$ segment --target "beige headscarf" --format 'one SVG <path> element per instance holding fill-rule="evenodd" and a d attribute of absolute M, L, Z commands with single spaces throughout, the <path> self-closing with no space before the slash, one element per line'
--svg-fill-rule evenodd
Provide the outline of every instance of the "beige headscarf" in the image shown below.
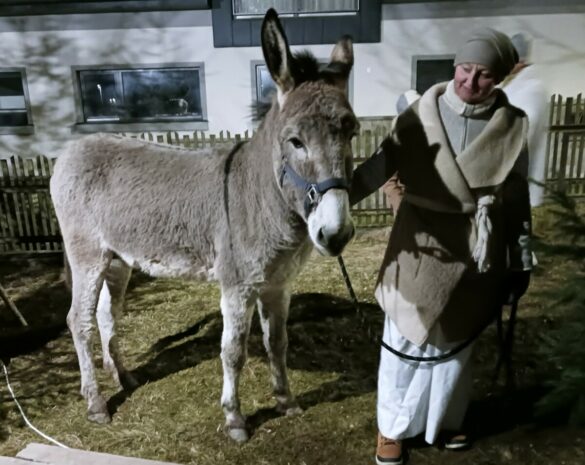
<path fill-rule="evenodd" d="M 483 28 L 472 34 L 458 51 L 455 57 L 454 64 L 456 66 L 463 63 L 472 63 L 484 65 L 501 79 L 508 75 L 518 61 L 518 53 L 508 36 L 500 32 L 490 28 Z"/>

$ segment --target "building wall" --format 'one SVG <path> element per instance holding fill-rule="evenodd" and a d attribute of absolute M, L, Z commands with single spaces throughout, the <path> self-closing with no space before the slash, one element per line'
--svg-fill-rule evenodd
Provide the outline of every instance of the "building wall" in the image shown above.
<path fill-rule="evenodd" d="M 214 49 L 210 10 L 182 12 L 86 15 L 67 15 L 58 17 L 0 18 L 0 67 L 26 67 L 35 133 L 30 136 L 0 135 L 0 155 L 42 153 L 51 155 L 58 154 L 65 141 L 78 136 L 72 129 L 75 124 L 75 114 L 71 66 L 107 64 L 139 64 L 175 62 L 204 62 L 209 133 L 225 130 L 240 132 L 254 127 L 251 117 L 252 89 L 251 61 L 263 59 L 260 47 Z M 379 116 L 395 114 L 395 103 L 400 94 L 411 87 L 412 55 L 454 54 L 461 39 L 480 25 L 493 27 L 511 35 L 517 32 L 525 32 L 533 37 L 533 62 L 540 67 L 549 92 L 571 96 L 585 91 L 585 12 L 548 14 L 513 14 L 470 17 L 473 12 L 413 18 L 393 5 L 383 5 L 382 43 L 376 44 L 354 44 L 355 64 L 353 75 L 353 104 L 357 116 Z M 329 56 L 332 45 L 306 46 L 322 59 Z"/>

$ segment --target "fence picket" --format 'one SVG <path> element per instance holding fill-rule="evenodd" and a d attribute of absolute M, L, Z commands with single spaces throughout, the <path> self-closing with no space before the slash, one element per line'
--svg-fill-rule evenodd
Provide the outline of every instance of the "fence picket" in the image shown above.
<path fill-rule="evenodd" d="M 551 153 L 551 147 L 554 147 L 554 132 L 551 130 L 549 130 L 547 138 L 547 146 L 545 156 L 545 179 L 550 178 L 552 173 L 551 166 L 554 162 Z M 556 107 L 555 103 L 556 95 L 552 95 L 549 104 L 549 128 L 553 127 L 554 112 Z"/>
<path fill-rule="evenodd" d="M 29 190 L 26 197 L 29 204 L 29 208 L 28 211 L 30 219 L 32 230 L 32 235 L 37 238 L 40 234 L 40 229 L 37 222 L 38 213 L 40 213 L 39 209 L 38 200 L 38 193 Z M 42 250 L 42 244 L 39 242 L 35 244 L 31 244 L 33 251 L 36 247 L 37 250 Z"/>
<path fill-rule="evenodd" d="M 32 212 L 32 205 L 28 205 L 27 193 L 22 191 L 15 194 L 15 200 L 19 203 L 20 211 L 21 211 L 24 228 L 24 232 L 25 236 L 22 238 L 26 240 L 33 235 L 31 225 L 30 215 Z M 32 244 L 27 240 L 24 245 L 25 250 L 32 250 Z"/>
<path fill-rule="evenodd" d="M 585 147 L 585 132 L 580 134 L 576 135 L 576 140 L 574 143 L 579 146 L 577 159 L 576 164 L 575 174 L 575 178 L 583 180 L 585 177 L 585 165 L 584 161 Z M 579 185 L 580 187 L 575 194 L 580 196 L 585 195 L 585 182 L 580 182 Z"/>
<path fill-rule="evenodd" d="M 8 159 L 0 159 L 0 186 L 5 186 L 9 185 L 8 172 Z"/>
<path fill-rule="evenodd" d="M 37 191 L 38 203 L 38 215 L 40 222 L 42 233 L 46 237 L 48 237 L 50 233 L 49 221 L 49 217 L 51 213 L 51 209 L 46 206 L 45 198 L 49 196 L 48 192 L 40 190 Z M 51 250 L 51 242 L 47 240 L 43 243 L 46 250 Z"/>
<path fill-rule="evenodd" d="M 5 206 L 5 198 L 3 195 L 0 199 L 0 253 L 9 251 L 11 246 L 10 243 L 13 234 L 9 227 L 9 221 L 10 217 L 7 210 Z"/>
<path fill-rule="evenodd" d="M 14 172 L 15 168 L 14 167 L 14 162 L 15 156 L 11 156 L 7 161 L 7 175 L 8 181 L 7 185 L 10 186 L 14 186 L 16 176 Z"/>

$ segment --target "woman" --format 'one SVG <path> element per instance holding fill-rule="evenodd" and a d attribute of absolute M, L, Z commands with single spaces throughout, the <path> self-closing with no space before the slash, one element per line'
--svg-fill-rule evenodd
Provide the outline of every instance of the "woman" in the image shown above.
<path fill-rule="evenodd" d="M 527 120 L 523 112 L 510 105 L 505 96 L 496 86 L 513 68 L 519 57 L 506 35 L 491 29 L 483 29 L 472 35 L 456 54 L 454 80 L 433 86 L 416 102 L 395 118 L 391 133 L 376 153 L 354 171 L 351 195 L 352 204 L 364 198 L 392 177 L 390 184 L 402 185 L 404 189 L 386 189 L 402 197 L 374 294 L 386 314 L 383 342 L 390 348 L 414 357 L 440 356 L 474 336 L 491 321 L 506 300 L 520 298 L 527 288 L 532 265 L 529 241 L 531 219 L 526 177 L 528 161 L 526 149 Z M 471 396 L 470 345 L 445 361 L 434 363 L 411 361 L 382 348 L 379 372 L 377 413 L 379 430 L 376 460 L 379 465 L 402 464 L 402 440 L 424 432 L 427 443 L 435 443 L 442 432 L 449 435 L 444 445 L 450 449 L 468 446 L 468 439 L 461 428 Z"/>

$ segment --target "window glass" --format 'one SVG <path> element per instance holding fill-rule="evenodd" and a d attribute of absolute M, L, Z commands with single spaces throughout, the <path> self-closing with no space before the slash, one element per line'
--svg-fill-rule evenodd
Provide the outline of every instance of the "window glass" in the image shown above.
<path fill-rule="evenodd" d="M 198 121 L 203 120 L 201 75 L 201 68 L 170 68 L 86 70 L 79 71 L 79 75 L 84 122 L 103 122 L 107 121 L 126 122 L 163 121 Z"/>
<path fill-rule="evenodd" d="M 268 8 L 274 8 L 280 15 L 295 14 L 313 14 L 355 12 L 359 12 L 359 0 L 233 0 L 233 12 L 234 16 L 263 16 Z"/>
<path fill-rule="evenodd" d="M 128 114 L 130 118 L 189 118 L 201 116 L 201 105 L 199 95 L 199 73 L 195 70 L 187 70 L 159 69 L 151 70 L 126 71 L 122 73 L 122 81 Z"/>
<path fill-rule="evenodd" d="M 25 126 L 30 125 L 27 108 L 27 102 L 24 88 L 23 77 L 23 73 L 19 71 L 0 71 L 0 126 Z"/>
<path fill-rule="evenodd" d="M 448 81 L 452 79 L 454 74 L 454 58 L 440 59 L 426 59 L 419 58 L 416 63 L 416 91 L 422 95 L 425 91 L 436 83 Z"/>
<path fill-rule="evenodd" d="M 266 66 L 267 65 L 256 65 L 256 92 L 257 90 L 256 98 L 259 103 L 265 103 L 269 104 L 272 100 L 272 96 L 276 91 L 276 86 Z"/>
<path fill-rule="evenodd" d="M 106 121 L 117 120 L 123 117 L 124 102 L 122 96 L 117 87 L 116 82 L 116 73 L 112 72 L 89 71 L 85 72 L 81 72 L 81 82 L 83 101 L 83 109 L 86 120 L 91 121 Z"/>

